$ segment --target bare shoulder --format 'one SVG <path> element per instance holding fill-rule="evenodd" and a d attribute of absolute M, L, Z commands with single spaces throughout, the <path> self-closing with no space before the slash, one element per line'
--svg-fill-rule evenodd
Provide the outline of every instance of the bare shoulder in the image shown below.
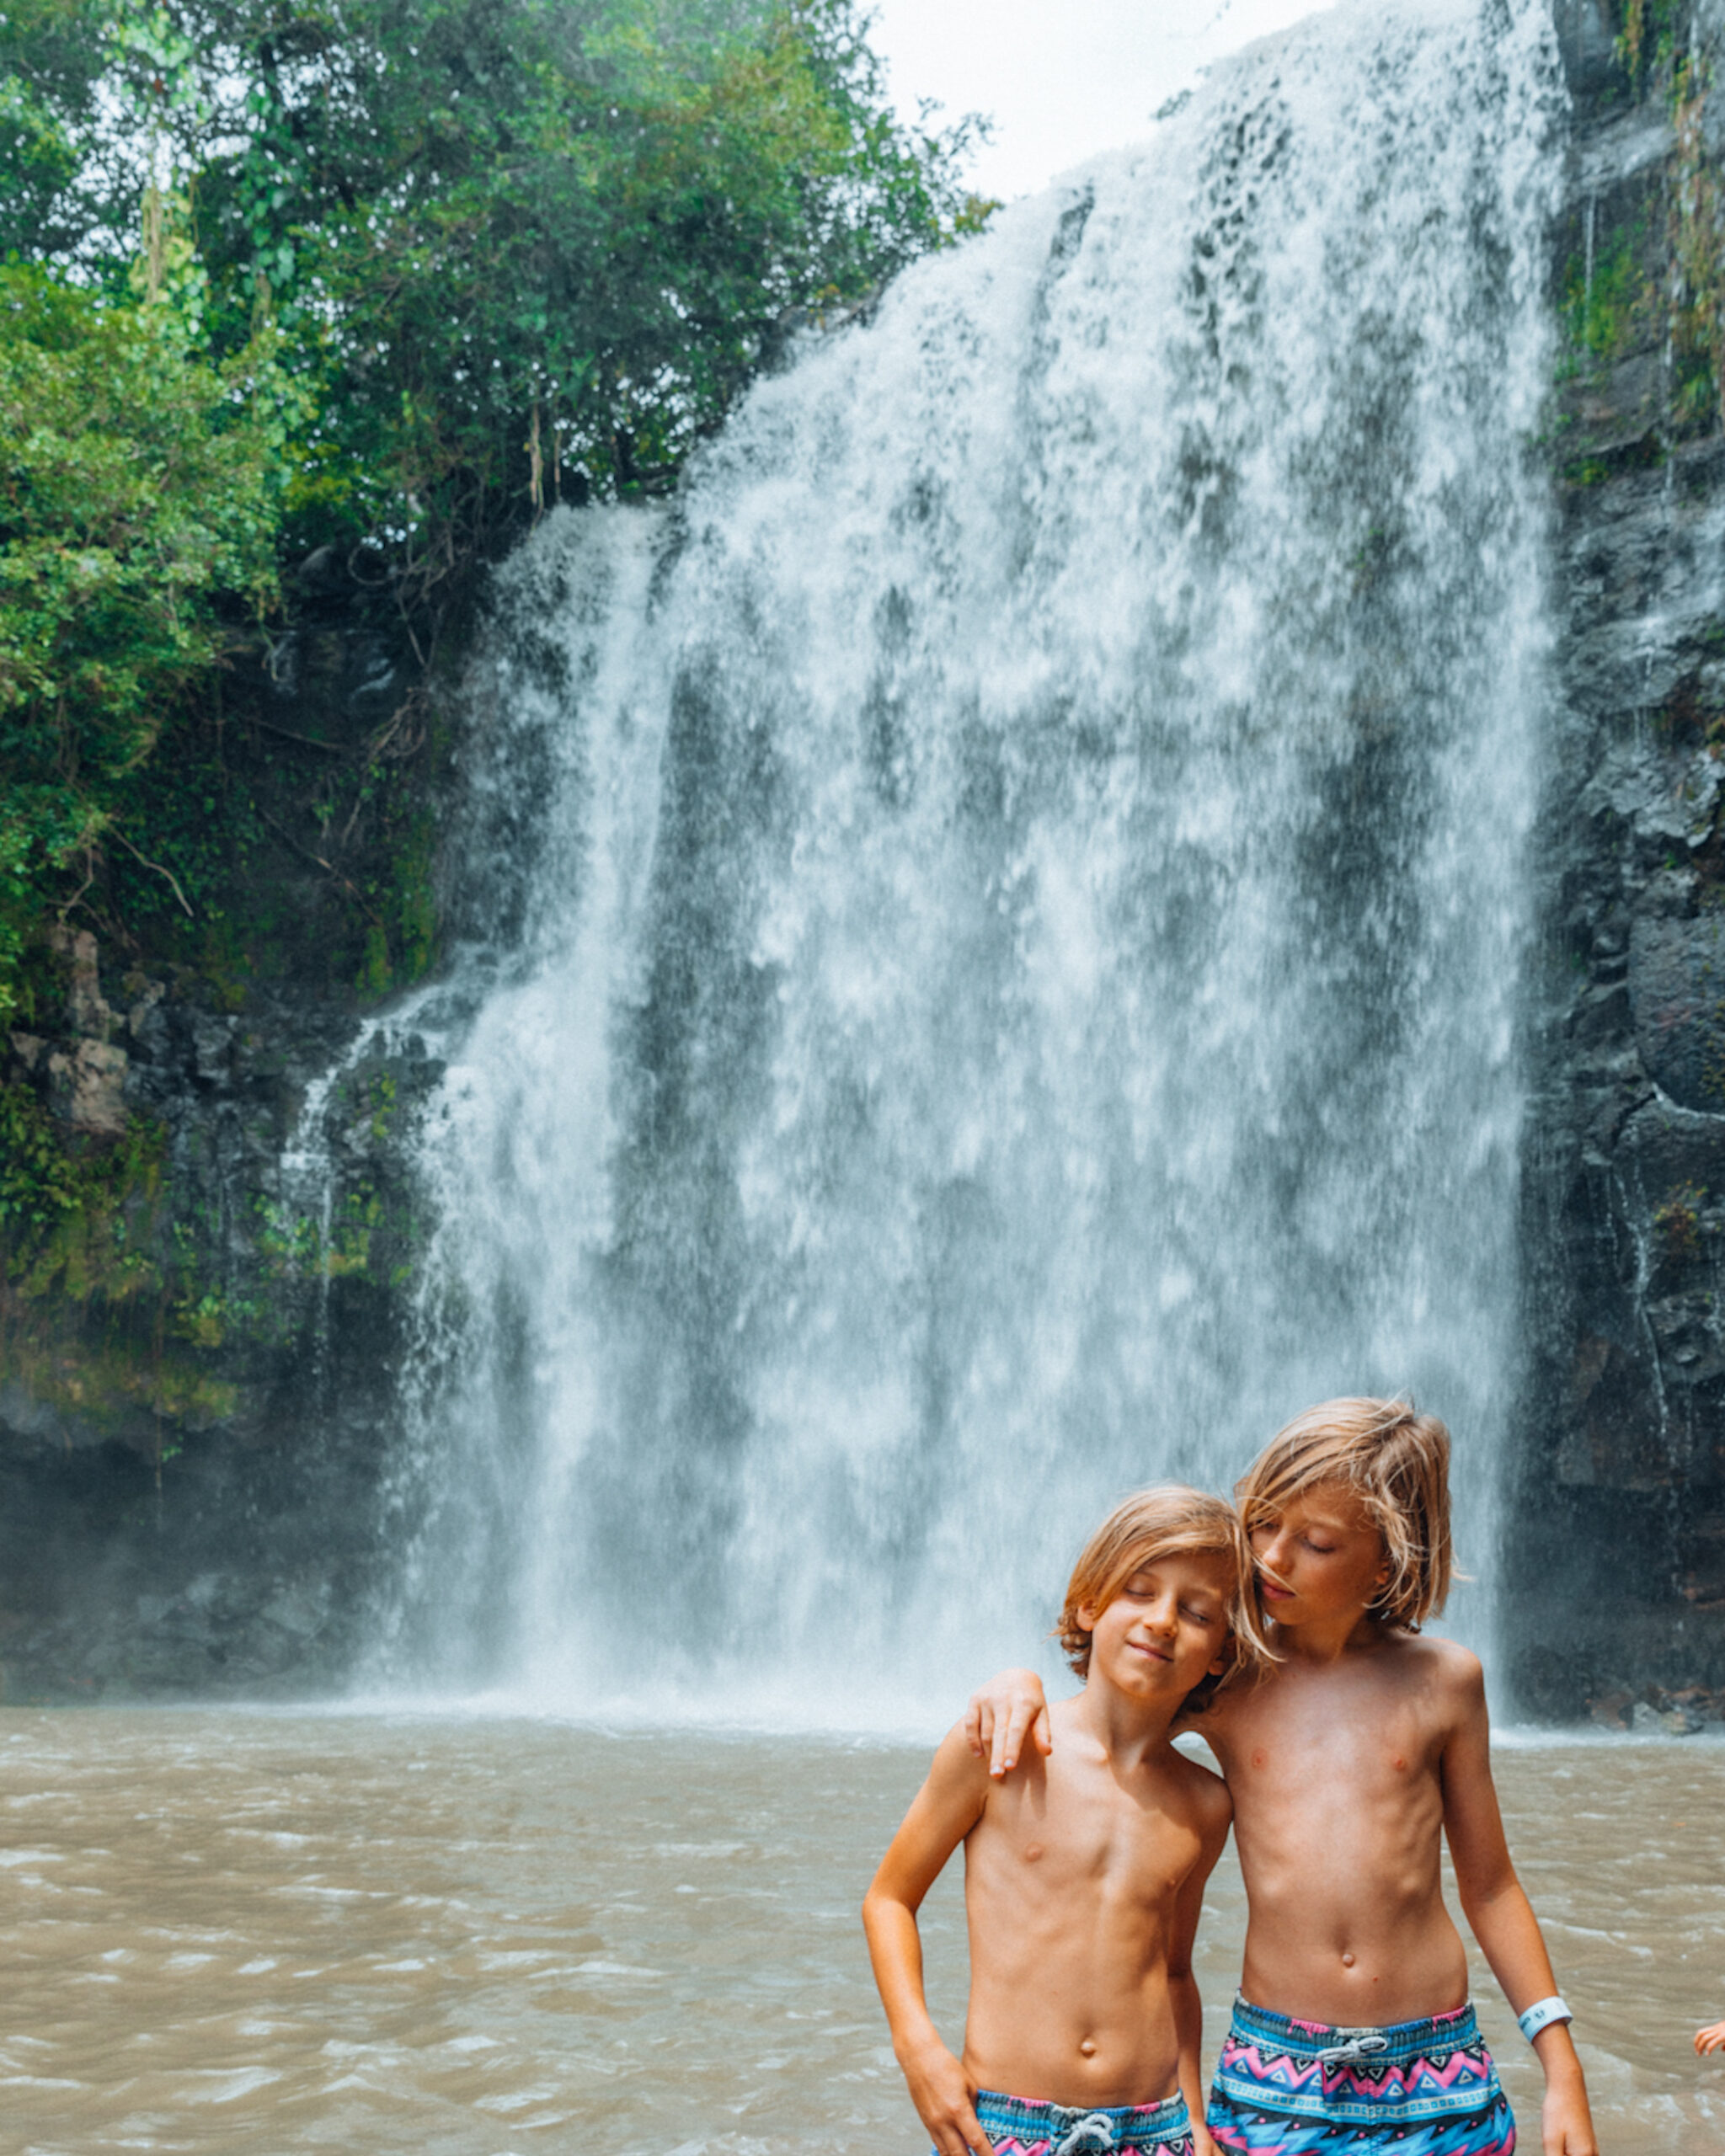
<path fill-rule="evenodd" d="M 1420 1703 L 1421 1721 L 1450 1737 L 1471 1731 L 1484 1735 L 1487 1713 L 1484 1671 L 1478 1656 L 1451 1639 L 1397 1631 L 1384 1642 L 1406 1696 Z"/>
<path fill-rule="evenodd" d="M 1198 1734 L 1216 1748 L 1215 1740 L 1238 1735 L 1260 1717 L 1263 1708 L 1275 1688 L 1276 1665 L 1245 1671 L 1214 1695 L 1201 1712 L 1178 1718 L 1175 1726 L 1179 1732 Z"/>
<path fill-rule="evenodd" d="M 947 1802 L 974 1800 L 980 1812 L 992 1790 L 986 1762 L 972 1750 L 964 1723 L 959 1721 L 948 1731 L 937 1749 L 927 1778 L 927 1789 Z M 1009 1782 L 1019 1779 L 1025 1770 L 1022 1766 L 1005 1779 Z M 1033 1746 L 1026 1749 L 1033 1753 Z"/>
<path fill-rule="evenodd" d="M 1224 1836 L 1233 1816 L 1232 1799 L 1225 1780 L 1212 1769 L 1170 1748 L 1168 1772 L 1170 1780 L 1189 1812 L 1194 1827 L 1207 1840 Z"/>
<path fill-rule="evenodd" d="M 1428 1635 L 1399 1631 L 1390 1635 L 1385 1644 L 1405 1669 L 1459 1701 L 1484 1695 L 1484 1669 L 1477 1655 L 1453 1640 Z"/>

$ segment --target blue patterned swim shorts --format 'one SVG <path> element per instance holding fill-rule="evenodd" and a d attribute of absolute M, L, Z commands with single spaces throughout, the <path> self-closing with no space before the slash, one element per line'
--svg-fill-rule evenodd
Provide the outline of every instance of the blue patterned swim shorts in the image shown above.
<path fill-rule="evenodd" d="M 998 2156 L 1194 2156 L 1190 2119 L 1184 2096 L 1178 2095 L 1153 2105 L 1087 2109 L 1021 2099 L 984 2089 L 978 2093 L 975 2106 L 979 2121 Z"/>
<path fill-rule="evenodd" d="M 1433 2018 L 1373 2028 L 1338 2028 L 1269 2012 L 1239 1999 L 1219 2062 L 1206 2117 L 1210 2136 L 1231 2156 L 1513 2156 L 1516 2138 L 1514 2118 L 1470 2006 Z"/>

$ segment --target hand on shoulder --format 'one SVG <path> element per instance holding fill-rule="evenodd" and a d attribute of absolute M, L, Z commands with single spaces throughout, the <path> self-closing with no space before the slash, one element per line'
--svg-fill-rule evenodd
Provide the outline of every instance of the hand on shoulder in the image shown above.
<path fill-rule="evenodd" d="M 986 1762 L 988 1772 L 997 1779 L 1017 1765 L 1028 1742 L 1044 1756 L 1051 1751 L 1053 1741 L 1044 1689 L 1037 1673 L 1025 1668 L 1008 1668 L 971 1695 L 963 1725 L 972 1753 Z"/>

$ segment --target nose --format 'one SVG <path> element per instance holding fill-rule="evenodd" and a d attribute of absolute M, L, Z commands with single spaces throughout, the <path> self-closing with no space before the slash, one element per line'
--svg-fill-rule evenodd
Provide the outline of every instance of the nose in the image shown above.
<path fill-rule="evenodd" d="M 1172 1634 L 1178 1628 L 1178 1600 L 1172 1594 L 1164 1594 L 1147 1605 L 1144 1613 L 1146 1620 L 1152 1628 L 1164 1634 Z"/>

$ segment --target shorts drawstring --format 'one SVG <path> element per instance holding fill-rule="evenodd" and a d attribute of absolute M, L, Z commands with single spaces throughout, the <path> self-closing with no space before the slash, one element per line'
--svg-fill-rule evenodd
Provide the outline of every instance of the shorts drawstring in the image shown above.
<path fill-rule="evenodd" d="M 1320 2064 L 1327 2065 L 1356 2062 L 1388 2049 L 1388 2040 L 1382 2034 L 1373 2032 L 1360 2035 L 1318 2051 L 1316 2055 Z"/>
<path fill-rule="evenodd" d="M 1080 2156 L 1083 2151 L 1108 2152 L 1115 2147 L 1114 2122 L 1106 2112 L 1096 2111 L 1079 2119 L 1066 2132 L 1055 2147 L 1051 2156 Z"/>

